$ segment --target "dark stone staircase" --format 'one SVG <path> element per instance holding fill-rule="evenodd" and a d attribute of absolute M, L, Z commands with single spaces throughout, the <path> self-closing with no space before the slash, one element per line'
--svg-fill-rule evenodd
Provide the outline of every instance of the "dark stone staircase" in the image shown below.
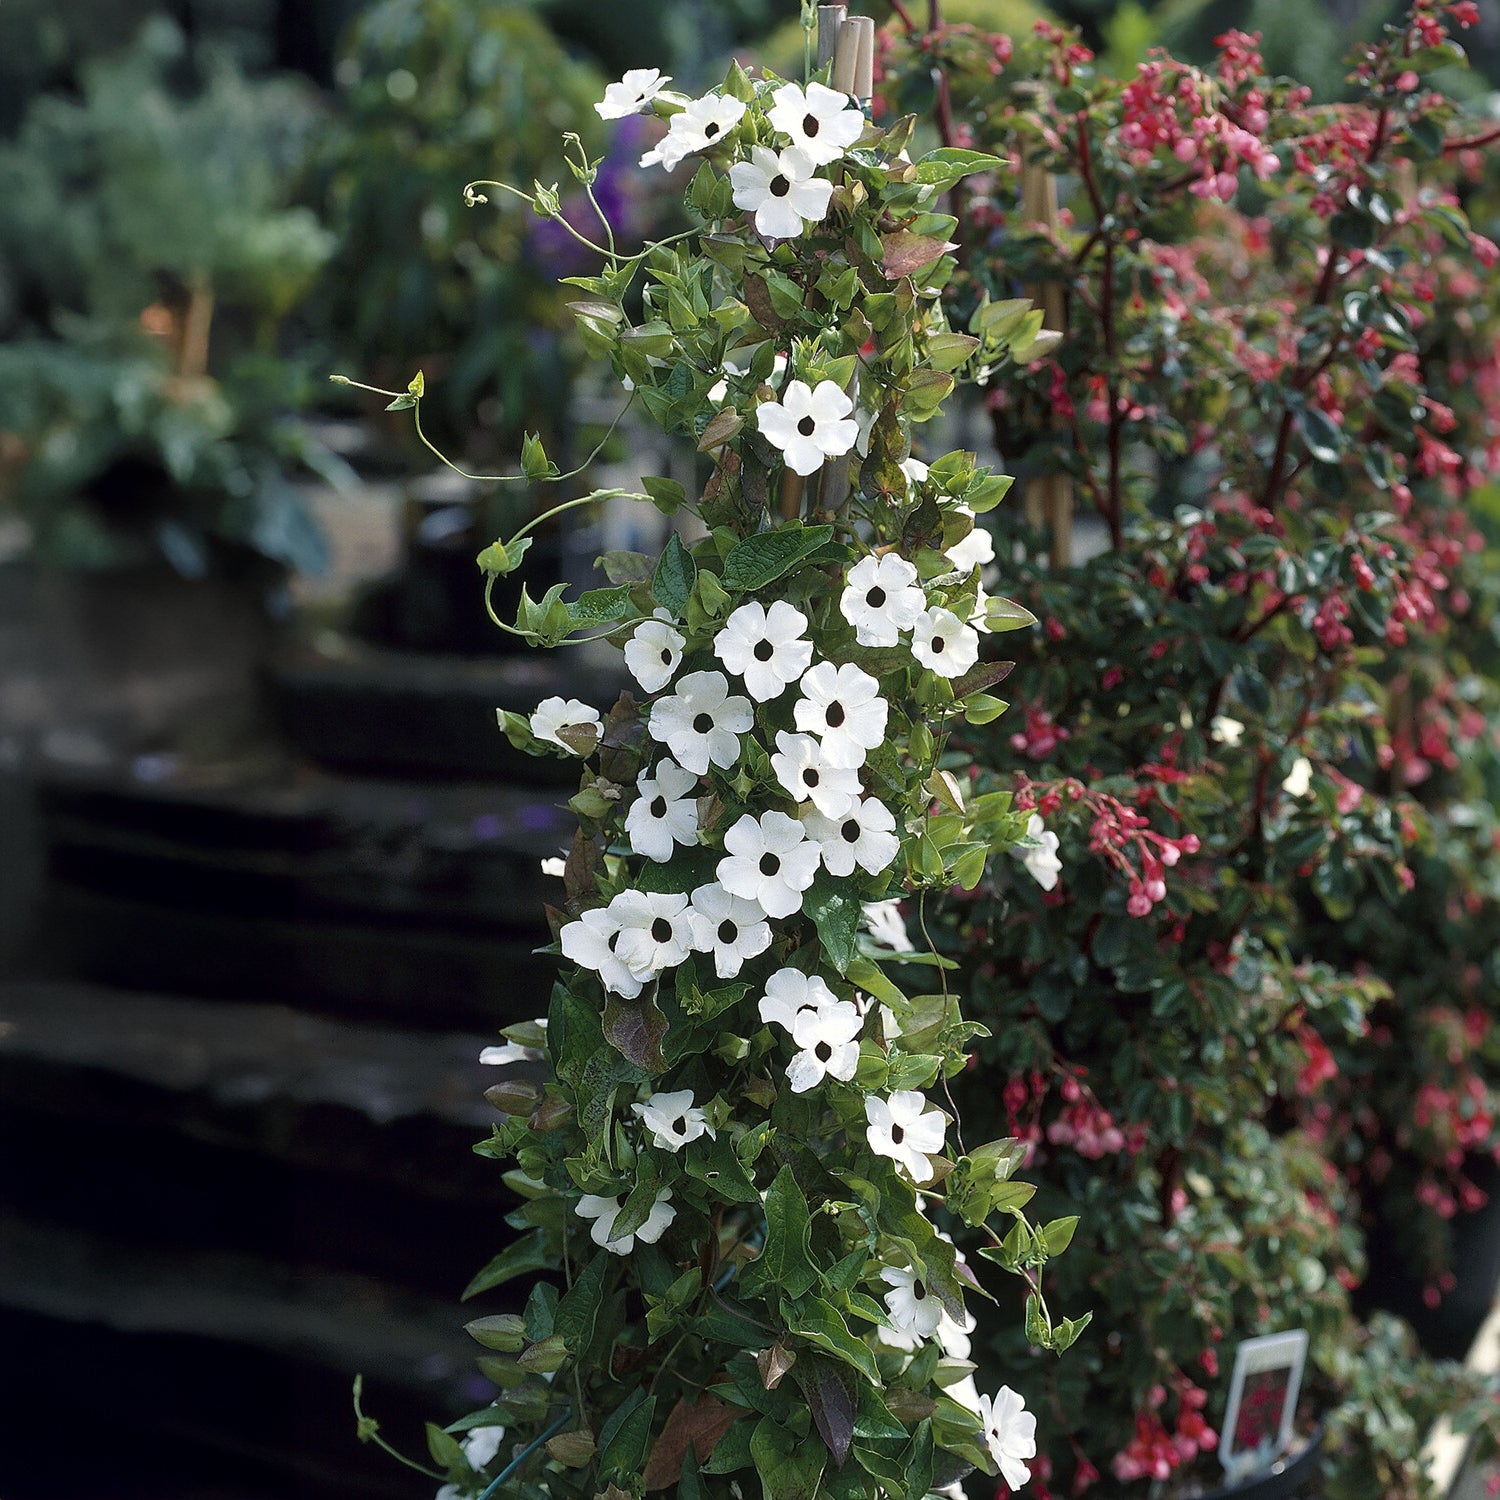
<path fill-rule="evenodd" d="M 507 1237 L 499 1168 L 471 1151 L 492 1120 L 477 1052 L 506 1024 L 544 1013 L 551 978 L 539 861 L 569 839 L 567 768 L 516 756 L 495 725 L 496 706 L 524 709 L 554 691 L 610 702 L 612 679 L 527 658 L 467 659 L 379 649 L 340 639 L 284 654 L 267 685 L 283 734 L 210 761 L 116 740 L 107 753 L 51 758 L 36 735 L 0 771 L 0 822 L 38 852 L 25 901 L 25 942 L 0 973 L 0 1393 L 10 1435 L 0 1447 L 3 1500 L 266 1500 L 427 1495 L 433 1485 L 355 1440 L 349 1389 L 356 1371 L 365 1374 L 365 1406 L 403 1451 L 424 1459 L 421 1418 L 454 1415 L 489 1398 L 462 1330 L 461 1288 Z"/>

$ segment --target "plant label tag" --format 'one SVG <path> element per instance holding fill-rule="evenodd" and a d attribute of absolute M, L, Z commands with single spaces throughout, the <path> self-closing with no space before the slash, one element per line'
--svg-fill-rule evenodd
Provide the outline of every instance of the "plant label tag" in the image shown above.
<path fill-rule="evenodd" d="M 1244 1340 L 1237 1348 L 1218 1454 L 1229 1482 L 1236 1483 L 1267 1471 L 1290 1448 L 1297 1401 L 1309 1340 L 1305 1329 Z"/>

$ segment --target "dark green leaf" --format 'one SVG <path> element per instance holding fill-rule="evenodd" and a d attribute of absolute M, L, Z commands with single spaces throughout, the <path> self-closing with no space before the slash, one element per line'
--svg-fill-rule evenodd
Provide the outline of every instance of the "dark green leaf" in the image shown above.
<path fill-rule="evenodd" d="M 771 1285 L 779 1285 L 790 1297 L 799 1297 L 808 1292 L 819 1278 L 810 1254 L 810 1215 L 806 1200 L 790 1166 L 782 1166 L 768 1192 L 766 1200 L 766 1240 L 761 1255 L 741 1273 L 741 1283 L 747 1295 L 756 1295 Z"/>
<path fill-rule="evenodd" d="M 556 1268 L 556 1257 L 548 1242 L 548 1238 L 542 1230 L 536 1230 L 522 1236 L 489 1262 L 471 1281 L 462 1295 L 465 1300 L 509 1281 L 518 1276 Z"/>
<path fill-rule="evenodd" d="M 652 597 L 675 617 L 680 615 L 694 586 L 697 574 L 696 564 L 675 533 L 668 541 L 656 568 L 652 584 Z"/>
<path fill-rule="evenodd" d="M 828 542 L 832 536 L 832 526 L 820 525 L 808 527 L 789 526 L 747 538 L 732 549 L 725 559 L 721 582 L 726 589 L 739 592 L 750 592 L 761 588 L 783 575 L 801 560 Z"/>
<path fill-rule="evenodd" d="M 813 919 L 826 958 L 842 975 L 856 956 L 857 938 L 862 911 L 858 890 L 847 880 L 841 880 L 820 869 L 804 898 L 802 911 Z"/>

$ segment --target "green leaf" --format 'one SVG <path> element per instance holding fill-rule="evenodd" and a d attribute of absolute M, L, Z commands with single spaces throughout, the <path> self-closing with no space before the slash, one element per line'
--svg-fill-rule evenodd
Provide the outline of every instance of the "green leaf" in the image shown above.
<path fill-rule="evenodd" d="M 685 502 L 686 496 L 684 487 L 679 481 L 656 476 L 648 476 L 642 479 L 643 487 L 657 509 L 667 515 L 673 515 Z"/>
<path fill-rule="evenodd" d="M 826 959 L 843 975 L 856 955 L 862 907 L 858 892 L 847 879 L 841 880 L 820 869 L 803 900 L 803 912 L 813 919 Z"/>
<path fill-rule="evenodd" d="M 1074 1215 L 1054 1220 L 1048 1223 L 1042 1231 L 1042 1237 L 1049 1255 L 1060 1255 L 1065 1251 L 1072 1240 L 1079 1221 L 1078 1216 Z"/>
<path fill-rule="evenodd" d="M 462 1447 L 457 1440 L 434 1423 L 428 1422 L 425 1427 L 428 1450 L 435 1464 L 446 1470 L 463 1467 L 466 1462 Z"/>
<path fill-rule="evenodd" d="M 941 148 L 924 155 L 916 164 L 916 182 L 945 192 L 965 176 L 978 172 L 995 170 L 1003 165 L 999 158 L 982 152 L 955 148 Z"/>
<path fill-rule="evenodd" d="M 528 479 L 533 480 L 550 478 L 559 472 L 556 465 L 550 461 L 538 434 L 528 432 L 524 434 L 520 457 L 523 475 Z"/>
<path fill-rule="evenodd" d="M 1344 442 L 1342 430 L 1327 414 L 1317 407 L 1305 406 L 1296 414 L 1296 425 L 1314 459 L 1323 463 L 1337 463 L 1342 453 Z"/>
<path fill-rule="evenodd" d="M 464 1300 L 501 1285 L 519 1276 L 557 1268 L 557 1259 L 544 1231 L 538 1229 L 522 1236 L 489 1262 L 471 1281 L 462 1294 Z"/>
<path fill-rule="evenodd" d="M 804 1299 L 798 1312 L 787 1319 L 789 1329 L 856 1369 L 867 1379 L 878 1385 L 880 1377 L 873 1352 L 867 1343 L 852 1333 L 837 1310 L 821 1298 L 810 1296 Z"/>
<path fill-rule="evenodd" d="M 988 600 L 986 610 L 986 622 L 992 632 L 1000 633 L 1032 627 L 1037 623 L 1037 617 L 1019 603 L 1003 598 L 993 597 Z"/>
<path fill-rule="evenodd" d="M 599 1474 L 635 1478 L 644 1466 L 650 1443 L 652 1421 L 656 1400 L 654 1396 L 644 1397 L 638 1387 L 612 1414 L 599 1434 Z"/>
<path fill-rule="evenodd" d="M 519 1314 L 502 1314 L 475 1319 L 465 1325 L 465 1331 L 484 1347 L 506 1353 L 514 1353 L 520 1350 L 525 1340 L 525 1321 Z"/>
<path fill-rule="evenodd" d="M 601 1248 L 575 1279 L 573 1286 L 559 1301 L 553 1320 L 553 1336 L 560 1336 L 575 1353 L 587 1348 L 592 1339 L 603 1297 L 612 1257 L 609 1251 Z"/>
<path fill-rule="evenodd" d="M 756 1296 L 772 1285 L 779 1285 L 787 1295 L 794 1298 L 805 1295 L 818 1280 L 818 1272 L 811 1258 L 810 1247 L 811 1220 L 807 1203 L 790 1166 L 782 1166 L 768 1192 L 765 1205 L 766 1225 L 765 1245 L 759 1258 L 741 1272 L 741 1285 L 747 1296 Z"/>
<path fill-rule="evenodd" d="M 696 564 L 678 536 L 674 535 L 669 539 L 656 568 L 652 584 L 652 596 L 676 618 L 680 615 L 692 590 L 697 574 Z"/>
<path fill-rule="evenodd" d="M 532 536 L 524 536 L 507 544 L 497 541 L 479 553 L 475 561 L 482 572 L 495 577 L 506 576 L 518 569 L 527 550 L 531 547 L 533 540 Z"/>
<path fill-rule="evenodd" d="M 636 612 L 631 600 L 631 586 L 622 584 L 615 587 L 585 591 L 578 600 L 566 602 L 572 629 L 584 629 L 629 618 Z"/>
<path fill-rule="evenodd" d="M 805 527 L 793 525 L 746 538 L 733 548 L 725 559 L 722 574 L 722 585 L 730 591 L 747 592 L 758 590 L 783 575 L 804 558 L 828 542 L 832 536 L 832 527 L 827 525 Z"/>
<path fill-rule="evenodd" d="M 764 1500 L 817 1500 L 826 1458 L 826 1450 L 817 1444 L 799 1440 L 786 1426 L 766 1416 L 756 1426 L 750 1440 L 750 1454 L 762 1483 Z"/>

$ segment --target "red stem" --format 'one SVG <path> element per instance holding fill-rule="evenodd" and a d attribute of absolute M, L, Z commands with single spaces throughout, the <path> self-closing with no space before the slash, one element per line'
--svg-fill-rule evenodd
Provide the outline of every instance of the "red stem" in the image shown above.
<path fill-rule="evenodd" d="M 1446 142 L 1442 149 L 1445 154 L 1471 149 L 1475 149 L 1492 143 L 1500 139 L 1500 126 L 1493 130 L 1480 135 Z"/>
<path fill-rule="evenodd" d="M 888 0 L 892 10 L 904 26 L 909 34 L 913 33 L 917 28 L 910 14 L 907 10 L 902 0 Z"/>

